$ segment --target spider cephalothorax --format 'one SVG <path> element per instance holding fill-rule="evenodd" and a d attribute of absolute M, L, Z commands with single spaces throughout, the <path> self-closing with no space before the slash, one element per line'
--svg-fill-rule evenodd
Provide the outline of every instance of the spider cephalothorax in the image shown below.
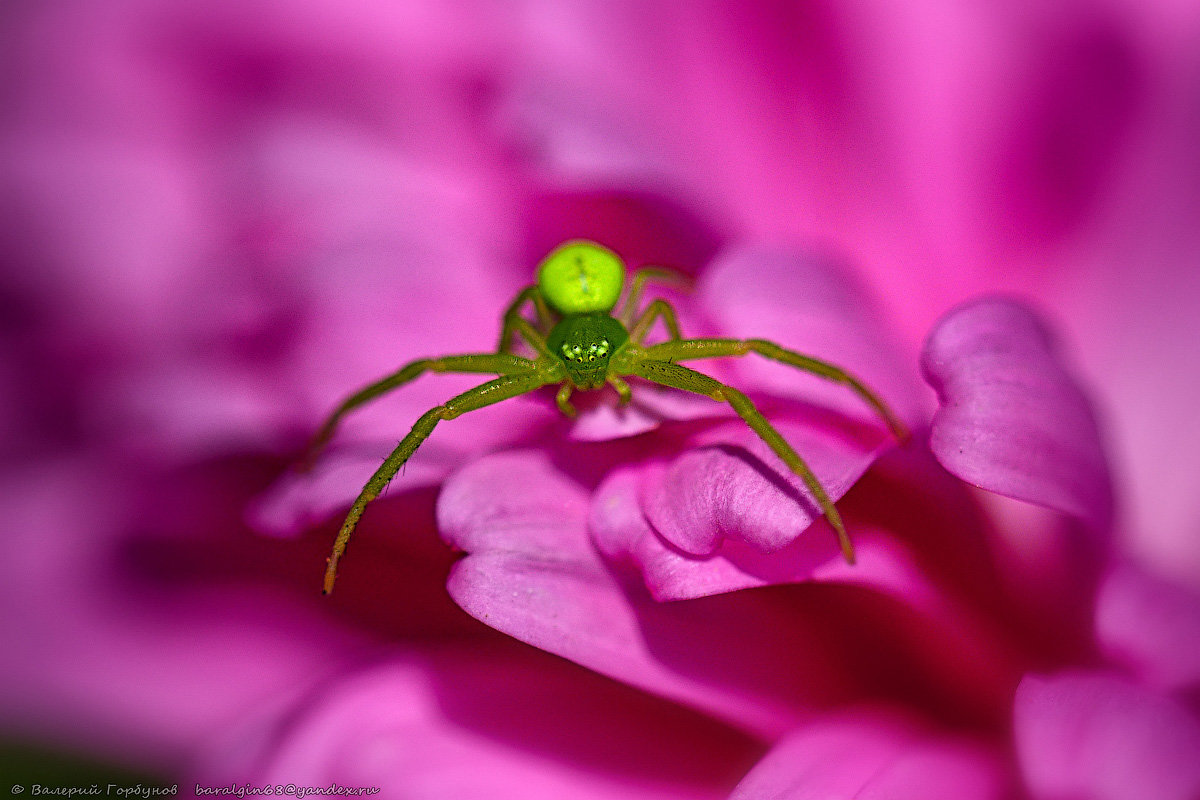
<path fill-rule="evenodd" d="M 309 455 L 315 455 L 331 437 L 341 418 L 354 408 L 429 371 L 492 374 L 497 377 L 426 412 L 366 484 L 347 515 L 327 563 L 323 592 L 332 592 L 338 563 L 367 504 L 378 496 L 439 422 L 553 384 L 560 384 L 556 403 L 562 412 L 572 417 L 571 392 L 613 386 L 625 404 L 632 394 L 625 377 L 633 376 L 728 403 L 806 485 L 837 534 L 846 560 L 853 563 L 854 551 L 839 514 L 818 480 L 796 452 L 742 392 L 676 362 L 725 356 L 742 356 L 752 352 L 847 385 L 879 413 L 899 439 L 907 436 L 904 425 L 870 389 L 839 367 L 759 339 L 682 339 L 674 310 L 665 300 L 655 299 L 639 312 L 642 292 L 647 280 L 678 281 L 674 273 L 653 268 L 636 271 L 620 310 L 613 314 L 625 284 L 625 266 L 615 253 L 595 243 L 575 239 L 550 252 L 538 268 L 538 282 L 523 289 L 505 311 L 499 345 L 495 352 L 421 359 L 351 395 L 335 410 L 315 438 Z M 648 346 L 643 342 L 653 323 L 661 317 L 670 335 L 666 342 Z M 513 352 L 513 338 L 520 336 L 537 356 L 531 359 Z M 526 304 L 534 305 L 536 323 L 521 315 Z"/>
<path fill-rule="evenodd" d="M 547 337 L 547 349 L 563 361 L 568 379 L 577 388 L 586 390 L 602 388 L 607 383 L 611 357 L 629 340 L 629 334 L 620 322 L 606 313 L 595 312 L 568 316 L 558 322 Z"/>

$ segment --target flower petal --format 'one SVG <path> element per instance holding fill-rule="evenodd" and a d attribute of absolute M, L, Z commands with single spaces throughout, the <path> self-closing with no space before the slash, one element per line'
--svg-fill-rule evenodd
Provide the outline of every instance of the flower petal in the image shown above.
<path fill-rule="evenodd" d="M 657 428 L 666 420 L 682 421 L 724 416 L 731 412 L 707 398 L 675 390 L 649 385 L 638 385 L 628 406 L 620 407 L 615 402 L 615 398 L 599 395 L 595 401 L 589 401 L 586 395 L 576 403 L 579 408 L 579 417 L 571 427 L 570 438 L 577 441 L 602 441 L 615 438 L 634 436 Z"/>
<path fill-rule="evenodd" d="M 1200 686 L 1200 614 L 1200 596 L 1187 588 L 1154 576 L 1131 565 L 1123 565 L 1112 572 L 1102 584 L 1096 603 L 1096 635 L 1105 653 L 1112 659 L 1133 669 L 1142 681 L 1162 689 L 1188 689 Z"/>
<path fill-rule="evenodd" d="M 683 552 L 698 555 L 710 554 L 728 537 L 764 552 L 776 551 L 792 542 L 822 515 L 820 507 L 800 478 L 789 471 L 769 446 L 739 420 L 736 428 L 725 427 L 697 441 L 703 445 L 684 452 L 658 474 L 648 474 L 642 500 L 647 518 L 661 536 Z M 839 499 L 867 469 L 884 443 L 873 433 L 802 423 L 776 426 L 811 468 L 833 501 Z"/>
<path fill-rule="evenodd" d="M 641 502 L 647 480 L 654 485 L 654 474 L 663 468 L 647 467 L 614 470 L 596 491 L 588 525 L 600 551 L 616 561 L 630 560 L 638 567 L 652 596 L 659 601 L 683 600 L 747 588 L 814 579 L 852 583 L 882 589 L 893 587 L 911 603 L 928 595 L 900 576 L 914 574 L 914 566 L 901 556 L 894 543 L 856 537 L 859 560 L 853 568 L 844 562 L 833 530 L 826 524 L 778 550 L 768 552 L 745 544 L 741 539 L 723 539 L 713 551 L 699 556 L 673 546 L 651 526 Z"/>
<path fill-rule="evenodd" d="M 961 800 L 999 800 L 1010 795 L 1010 783 L 995 754 L 969 743 L 931 735 L 897 719 L 861 715 L 856 718 L 815 723 L 803 727 L 779 743 L 740 783 L 729 800 L 756 800 L 767 797 L 776 800 L 815 800 L 828 797 L 883 798 L 890 800 L 921 800 L 952 797 Z"/>
<path fill-rule="evenodd" d="M 1079 672 L 1045 678 L 1027 675 L 1018 689 L 1014 703 L 1014 722 L 1017 751 L 1025 777 L 1036 798 L 1085 797 L 1097 800 L 1192 800 L 1200 794 L 1200 722 L 1177 702 L 1154 691 L 1108 675 Z"/>
<path fill-rule="evenodd" d="M 840 262 L 820 253 L 759 241 L 746 241 L 722 251 L 703 277 L 697 294 L 720 332 L 740 338 L 761 338 L 839 366 L 860 378 L 910 423 L 923 420 L 919 381 L 910 366 L 911 360 L 898 348 L 879 307 L 868 292 Z M 848 388 L 751 354 L 738 361 L 734 373 L 747 386 L 807 402 L 880 425 L 878 416 Z"/>
<path fill-rule="evenodd" d="M 920 701 L 928 707 L 938 702 L 988 718 L 1008 713 L 996 700 L 1010 694 L 1024 668 L 1022 658 L 986 615 L 987 611 L 959 583 L 969 576 L 982 586 L 992 586 L 990 574 L 975 563 L 968 550 L 952 545 L 943 549 L 935 542 L 906 541 L 898 532 L 862 516 L 858 506 L 849 506 L 847 520 L 853 531 L 859 561 L 852 567 L 844 562 L 832 530 L 825 522 L 779 551 L 767 553 L 728 538 L 712 554 L 702 557 L 688 554 L 668 544 L 650 525 L 641 507 L 642 482 L 652 467 L 624 467 L 612 471 L 596 492 L 588 524 L 599 550 L 617 564 L 632 563 L 639 571 L 652 597 L 660 602 L 685 600 L 775 584 L 808 582 L 814 612 L 834 620 L 855 619 L 853 639 L 866 649 L 857 652 L 859 676 L 867 684 L 887 683 L 890 677 L 875 673 L 860 654 L 895 647 L 893 662 L 910 659 L 931 693 Z M 941 541 L 936 515 L 921 516 L 923 533 L 932 530 Z M 946 578 L 941 575 L 948 564 L 964 574 Z M 948 533 L 960 536 L 962 519 L 957 517 Z M 936 554 L 921 551 L 938 547 Z"/>
<path fill-rule="evenodd" d="M 706 428 L 685 437 L 684 444 L 702 445 L 671 461 L 664 457 L 626 461 L 609 469 L 595 492 L 589 514 L 589 530 L 601 552 L 613 560 L 632 562 L 642 573 L 650 593 L 658 600 L 678 600 L 757 586 L 808 580 L 845 582 L 870 587 L 915 602 L 930 595 L 899 575 L 921 575 L 918 585 L 946 589 L 994 612 L 998 585 L 982 536 L 987 527 L 963 484 L 945 472 L 928 454 L 912 448 L 891 451 L 855 490 L 838 502 L 860 557 L 853 568 L 844 564 L 833 529 L 821 518 L 802 537 L 789 530 L 790 542 L 779 548 L 754 533 L 723 536 L 712 551 L 699 556 L 680 546 L 688 533 L 680 522 L 673 541 L 651 523 L 650 502 L 660 502 L 669 468 L 717 448 L 749 460 L 749 448 L 732 449 L 721 440 L 746 441 L 743 430 L 734 435 L 726 428 Z M 752 526 L 765 526 L 782 512 L 761 509 L 737 496 L 708 503 L 713 514 L 731 517 L 734 510 Z M 803 514 L 803 497 L 786 496 L 781 502 Z M 700 473 L 695 479 L 704 486 L 720 480 Z M 669 500 L 700 503 L 683 492 Z M 680 443 L 664 443 L 661 448 L 668 454 Z M 697 514 L 697 526 L 713 526 Z"/>
<path fill-rule="evenodd" d="M 797 617 L 792 606 L 776 604 L 769 595 L 740 593 L 683 604 L 658 604 L 639 586 L 604 563 L 593 548 L 586 531 L 587 496 L 538 453 L 509 453 L 482 458 L 453 476 L 445 485 L 438 506 L 440 530 L 448 542 L 470 553 L 452 570 L 447 589 L 464 610 L 487 624 L 521 640 L 618 679 L 709 712 L 756 732 L 777 734 L 795 722 L 799 709 L 840 696 L 847 687 L 821 641 L 813 641 L 821 633 L 822 620 Z"/>
<path fill-rule="evenodd" d="M 787 721 L 875 686 L 923 704 L 984 720 L 1008 713 L 996 701 L 1009 696 L 1022 671 L 1005 645 L 969 605 L 940 590 L 910 555 L 871 528 L 864 530 L 863 563 L 852 569 L 839 561 L 832 533 L 821 539 L 829 549 L 818 557 L 801 551 L 760 574 L 730 551 L 699 563 L 665 547 L 642 520 L 641 542 L 625 542 L 630 529 L 596 531 L 600 549 L 618 556 L 607 564 L 593 550 L 580 509 L 587 495 L 555 469 L 545 454 L 513 453 L 487 457 L 456 474 L 445 485 L 438 507 L 442 535 L 471 554 L 454 567 L 448 587 L 453 599 L 474 617 L 517 638 L 615 678 L 728 719 L 749 730 L 776 735 Z M 591 509 L 610 520 L 639 515 L 636 467 L 615 471 Z M 698 596 L 797 577 L 785 570 L 808 570 L 831 560 L 818 574 L 859 588 L 826 586 Z M 647 575 L 653 598 L 627 570 L 620 549 L 633 549 L 659 572 Z M 676 589 L 687 602 L 659 603 Z"/>
<path fill-rule="evenodd" d="M 937 458 L 952 473 L 970 483 L 998 493 L 1065 512 L 1088 521 L 1096 530 L 1107 531 L 1112 521 L 1112 489 L 1095 417 L 1085 395 L 1057 356 L 1045 328 L 1030 310 L 1013 300 L 989 298 L 959 306 L 937 324 L 927 340 L 921 363 L 926 377 L 938 393 L 941 406 L 933 421 L 930 446 Z"/>
<path fill-rule="evenodd" d="M 917 418 L 916 379 L 883 332 L 883 321 L 863 289 L 836 263 L 812 253 L 750 240 L 724 250 L 704 274 L 697 295 L 716 331 L 769 338 L 821 355 L 859 376 L 894 401 L 911 421 Z M 739 420 L 735 425 L 713 430 L 713 435 L 694 437 L 693 446 L 663 469 L 648 469 L 641 500 L 648 520 L 669 545 L 691 555 L 710 555 L 729 538 L 748 551 L 772 552 L 790 545 L 822 512 L 802 480 L 782 466 L 777 455 Z M 805 404 L 758 401 L 760 407 L 804 458 L 833 499 L 840 498 L 893 438 L 873 410 L 850 390 L 811 373 L 774 363 L 755 354 L 742 359 L 704 363 L 704 371 L 742 376 L 733 383 L 789 398 L 803 398 Z"/>
<path fill-rule="evenodd" d="M 585 798 L 601 800 L 634 796 L 661 799 L 720 798 L 760 747 L 754 741 L 712 721 L 513 643 L 491 641 L 395 656 L 384 666 L 357 674 L 344 675 L 300 705 L 249 723 L 211 751 L 201 769 L 203 783 L 380 787 L 383 796 L 435 798 Z M 254 728 L 269 728 L 270 735 L 255 734 Z"/>

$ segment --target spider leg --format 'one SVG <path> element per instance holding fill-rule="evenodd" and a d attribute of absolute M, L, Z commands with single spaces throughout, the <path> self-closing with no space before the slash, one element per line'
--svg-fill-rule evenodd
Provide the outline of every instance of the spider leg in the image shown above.
<path fill-rule="evenodd" d="M 520 335 L 530 346 L 536 352 L 541 356 L 553 359 L 554 357 L 550 352 L 546 343 L 545 336 L 538 331 L 530 322 L 522 317 L 517 316 L 505 321 L 507 325 L 510 320 L 515 333 Z"/>
<path fill-rule="evenodd" d="M 910 436 L 907 427 L 883 400 L 857 378 L 838 366 L 784 348 L 770 341 L 758 339 L 743 340 L 708 338 L 664 342 L 644 349 L 644 358 L 666 361 L 676 361 L 727 356 L 741 356 L 753 352 L 765 357 L 814 374 L 849 387 L 874 409 L 886 423 L 895 437 L 902 442 Z"/>
<path fill-rule="evenodd" d="M 743 393 L 708 376 L 684 366 L 643 356 L 631 355 L 621 364 L 632 374 L 660 384 L 710 397 L 719 402 L 727 402 L 749 426 L 804 483 L 818 503 L 824 515 L 836 532 L 846 562 L 853 564 L 855 560 L 854 549 L 839 513 L 816 476 L 790 445 Z"/>
<path fill-rule="evenodd" d="M 368 481 L 352 505 L 334 543 L 324 576 L 323 593 L 328 594 L 333 590 L 338 564 L 367 505 L 379 495 L 440 421 L 454 418 L 464 413 L 530 392 L 548 383 L 561 379 L 561 373 L 549 362 L 539 365 L 538 371 L 502 376 L 461 394 L 430 410 L 420 417 L 413 427 Z"/>
<path fill-rule="evenodd" d="M 645 337 L 651 329 L 656 319 L 661 317 L 668 330 L 669 341 L 681 341 L 681 334 L 675 310 L 668 302 L 662 299 L 655 299 L 638 318 L 630 329 L 630 342 L 636 345 L 641 345 Z"/>
<path fill-rule="evenodd" d="M 562 385 L 556 395 L 556 403 L 560 411 L 567 417 L 572 418 L 577 415 L 577 411 L 569 401 L 574 389 L 573 385 L 569 381 L 565 381 Z"/>
<path fill-rule="evenodd" d="M 524 304 L 528 302 L 533 303 L 538 318 L 537 327 L 539 331 L 548 332 L 552 326 L 551 314 L 539 287 L 535 285 L 531 285 L 524 288 L 508 306 L 503 316 L 503 325 L 497 352 L 502 353 L 511 352 L 513 336 L 517 331 L 517 319 L 525 320 L 521 315 Z"/>
<path fill-rule="evenodd" d="M 632 397 L 632 393 L 628 383 L 618 376 L 610 374 L 605 381 L 616 390 L 619 396 L 619 404 L 626 407 L 631 401 Z"/>
<path fill-rule="evenodd" d="M 343 417 L 351 411 L 375 398 L 409 382 L 426 372 L 489 373 L 501 375 L 529 372 L 536 368 L 536 362 L 519 356 L 508 354 L 469 354 L 430 359 L 422 359 L 411 362 L 395 373 L 363 388 L 346 398 L 326 420 L 312 440 L 302 464 L 309 467 L 331 438 Z"/>
<path fill-rule="evenodd" d="M 637 270 L 632 277 L 629 292 L 623 304 L 620 312 L 615 315 L 627 328 L 631 327 L 641 301 L 641 297 L 646 283 L 652 281 L 689 288 L 692 282 L 689 277 L 668 269 L 650 267 Z"/>

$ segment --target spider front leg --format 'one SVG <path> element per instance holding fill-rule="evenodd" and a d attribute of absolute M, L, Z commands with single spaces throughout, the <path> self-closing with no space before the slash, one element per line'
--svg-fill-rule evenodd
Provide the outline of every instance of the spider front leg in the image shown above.
<path fill-rule="evenodd" d="M 510 325 L 515 333 L 519 334 L 540 357 L 547 358 L 554 358 L 547 347 L 545 336 L 534 328 L 532 324 L 524 318 L 519 316 L 514 316 L 506 320 L 505 324 L 506 328 Z"/>
<path fill-rule="evenodd" d="M 630 289 L 620 311 L 616 316 L 628 329 L 633 327 L 633 321 L 637 313 L 646 282 L 653 281 L 678 286 L 686 289 L 691 287 L 692 282 L 689 277 L 667 269 L 651 267 L 646 267 L 636 271 L 631 280 Z"/>
<path fill-rule="evenodd" d="M 552 326 L 552 321 L 549 309 L 541 290 L 537 285 L 530 285 L 521 291 L 507 308 L 503 317 L 503 325 L 497 352 L 502 353 L 511 352 L 514 334 L 518 332 L 521 322 L 529 323 L 521 314 L 522 308 L 526 302 L 533 302 L 538 320 L 537 330 L 543 334 L 549 331 Z"/>
<path fill-rule="evenodd" d="M 565 381 L 562 385 L 556 395 L 556 404 L 562 414 L 569 418 L 573 418 L 578 414 L 575 408 L 570 402 L 570 398 L 574 391 L 573 385 L 569 381 Z"/>
<path fill-rule="evenodd" d="M 641 345 L 656 319 L 661 317 L 668 330 L 669 341 L 678 341 L 682 338 L 675 310 L 668 302 L 662 299 L 655 299 L 634 323 L 630 330 L 630 342 L 636 345 Z"/>
<path fill-rule="evenodd" d="M 617 366 L 620 370 L 660 384 L 706 396 L 721 402 L 727 402 L 749 426 L 804 483 L 818 503 L 824 515 L 836 532 L 842 552 L 847 562 L 851 564 L 855 562 L 854 549 L 839 513 L 814 473 L 784 438 L 757 409 L 745 394 L 708 376 L 684 366 L 650 358 L 647 351 L 625 352 L 625 357 Z"/>
<path fill-rule="evenodd" d="M 709 338 L 670 341 L 648 347 L 643 351 L 646 358 L 664 361 L 672 361 L 731 356 L 738 357 L 753 352 L 772 360 L 792 366 L 846 386 L 856 393 L 878 413 L 898 440 L 905 441 L 910 436 L 907 427 L 883 400 L 858 379 L 840 367 L 784 348 L 770 341 L 758 339 L 744 340 Z"/>
<path fill-rule="evenodd" d="M 632 399 L 632 392 L 628 383 L 618 376 L 610 374 L 605 381 L 618 393 L 620 406 L 628 406 Z"/>
<path fill-rule="evenodd" d="M 352 505 L 334 543 L 324 576 L 323 593 L 328 594 L 333 590 L 338 564 L 367 505 L 379 495 L 406 462 L 430 434 L 438 422 L 530 392 L 542 386 L 562 379 L 562 370 L 554 362 L 537 362 L 536 371 L 502 376 L 461 394 L 427 412 L 418 419 L 414 426 L 368 481 Z"/>
<path fill-rule="evenodd" d="M 356 392 L 343 401 L 327 419 L 314 437 L 302 462 L 305 467 L 310 466 L 333 435 L 342 418 L 352 410 L 382 395 L 411 381 L 426 372 L 485 373 L 500 375 L 528 372 L 535 369 L 536 363 L 529 359 L 510 354 L 469 354 L 430 359 L 422 359 L 411 362 L 398 371 Z"/>

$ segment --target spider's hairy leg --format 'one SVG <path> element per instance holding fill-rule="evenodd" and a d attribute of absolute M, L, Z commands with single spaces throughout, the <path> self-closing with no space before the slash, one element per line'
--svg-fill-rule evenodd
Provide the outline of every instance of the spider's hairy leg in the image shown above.
<path fill-rule="evenodd" d="M 425 372 L 454 373 L 487 373 L 501 375 L 533 371 L 535 367 L 535 361 L 511 354 L 468 354 L 416 360 L 394 373 L 357 391 L 344 400 L 326 420 L 312 439 L 302 463 L 303 468 L 310 467 L 332 436 L 343 417 L 356 408 L 388 392 L 413 380 Z"/>
<path fill-rule="evenodd" d="M 632 392 L 629 384 L 619 376 L 614 374 L 609 374 L 605 381 L 617 391 L 619 398 L 619 405 L 624 406 L 628 405 L 632 399 Z"/>
<path fill-rule="evenodd" d="M 668 331 L 670 341 L 681 341 L 681 334 L 675 310 L 668 302 L 662 299 L 655 299 L 638 318 L 630 329 L 630 341 L 637 345 L 641 345 L 646 336 L 650 331 L 656 319 L 661 317 Z"/>
<path fill-rule="evenodd" d="M 519 293 L 506 309 L 503 316 L 503 324 L 497 352 L 502 353 L 511 352 L 514 335 L 517 331 L 517 319 L 525 320 L 520 314 L 525 303 L 532 302 L 537 315 L 537 330 L 543 333 L 548 332 L 552 326 L 552 318 L 548 307 L 540 288 L 535 284 L 526 287 Z"/>
<path fill-rule="evenodd" d="M 631 280 L 630 289 L 620 311 L 616 316 L 627 328 L 631 328 L 639 307 L 645 284 L 650 281 L 654 281 L 687 289 L 691 289 L 692 279 L 687 276 L 669 269 L 649 267 L 636 270 Z"/>
<path fill-rule="evenodd" d="M 854 391 L 878 413 L 898 440 L 905 441 L 909 436 L 908 429 L 893 410 L 875 393 L 858 379 L 840 367 L 800 353 L 786 349 L 770 341 L 758 339 L 745 340 L 709 338 L 666 342 L 645 348 L 645 357 L 658 360 L 673 361 L 731 356 L 742 356 L 752 352 L 844 385 Z"/>
<path fill-rule="evenodd" d="M 411 430 L 372 476 L 352 505 L 334 543 L 324 576 L 323 593 L 328 594 L 333 590 L 338 564 L 367 505 L 379 495 L 406 462 L 430 434 L 438 422 L 530 392 L 544 385 L 561 380 L 561 371 L 548 361 L 537 363 L 535 371 L 502 376 L 461 394 L 430 410 L 420 417 Z"/>
<path fill-rule="evenodd" d="M 577 416 L 577 411 L 569 401 L 574 389 L 573 385 L 569 381 L 565 381 L 560 388 L 556 396 L 556 403 L 561 413 L 570 418 Z"/>
<path fill-rule="evenodd" d="M 555 359 L 548 349 L 545 336 L 534 328 L 530 322 L 522 317 L 511 317 L 511 322 L 515 333 L 519 334 L 529 345 L 535 351 L 543 358 Z"/>
<path fill-rule="evenodd" d="M 855 560 L 854 549 L 839 513 L 816 476 L 790 445 L 743 393 L 708 376 L 684 366 L 631 353 L 622 365 L 630 373 L 657 383 L 707 396 L 719 402 L 727 402 L 749 426 L 804 483 L 818 503 L 824 515 L 836 532 L 843 555 L 848 563 L 853 564 Z"/>

